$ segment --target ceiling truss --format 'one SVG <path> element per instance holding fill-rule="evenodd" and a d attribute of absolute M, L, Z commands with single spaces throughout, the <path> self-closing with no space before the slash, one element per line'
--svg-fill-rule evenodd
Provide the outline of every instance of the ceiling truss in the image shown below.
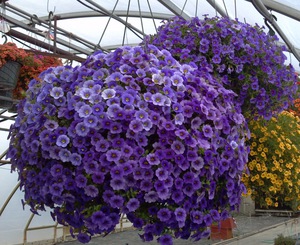
<path fill-rule="evenodd" d="M 156 0 L 162 7 L 170 11 L 170 14 L 162 14 L 149 11 L 133 11 L 129 9 L 121 11 L 119 10 L 109 10 L 92 0 L 77 1 L 84 2 L 84 5 L 89 7 L 89 11 L 62 13 L 58 15 L 40 16 L 34 15 L 14 6 L 6 0 L 0 1 L 5 6 L 6 12 L 11 13 L 20 17 L 22 21 L 7 14 L 2 17 L 10 24 L 11 28 L 10 32 L 6 34 L 17 41 L 34 44 L 39 47 L 67 59 L 81 61 L 96 50 L 101 50 L 104 52 L 109 52 L 117 47 L 118 45 L 101 46 L 100 39 L 99 43 L 95 43 L 74 34 L 67 30 L 61 28 L 57 26 L 57 21 L 75 18 L 106 17 L 116 20 L 124 26 L 125 30 L 129 30 L 141 39 L 146 35 L 142 25 L 141 29 L 131 24 L 127 20 L 128 17 L 132 17 L 144 19 L 149 18 L 161 20 L 167 19 L 175 15 L 180 15 L 187 19 L 192 18 L 183 9 L 179 7 L 171 0 Z M 278 25 L 272 15 L 269 11 L 272 10 L 285 15 L 300 22 L 300 11 L 272 0 L 245 0 L 252 3 L 256 8 L 273 27 L 283 39 L 286 45 L 296 58 L 300 61 L 300 57 L 299 50 L 295 48 Z M 205 0 L 222 16 L 229 16 L 220 3 L 214 0 Z M 45 42 L 45 30 L 51 30 L 54 32 L 54 42 Z M 25 34 L 24 31 L 31 33 L 32 35 Z M 120 43 L 120 46 L 124 43 Z"/>

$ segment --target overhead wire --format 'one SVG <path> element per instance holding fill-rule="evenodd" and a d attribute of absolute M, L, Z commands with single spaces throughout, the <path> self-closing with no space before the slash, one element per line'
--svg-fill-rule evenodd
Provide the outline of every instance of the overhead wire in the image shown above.
<path fill-rule="evenodd" d="M 107 29 L 109 24 L 112 17 L 113 16 L 109 16 L 109 18 L 104 29 L 100 38 L 98 42 L 98 44 L 99 46 L 101 42 Z M 117 0 L 112 11 L 113 14 L 114 12 L 116 7 L 119 1 L 120 0 Z"/>
<path fill-rule="evenodd" d="M 144 30 L 143 20 L 142 17 L 140 4 L 140 0 L 138 0 L 138 2 L 139 13 L 141 24 L 142 32 L 145 33 Z"/>
<path fill-rule="evenodd" d="M 224 0 L 223 1 L 224 9 L 225 9 L 227 17 L 229 17 L 229 16 L 226 4 Z"/>
<path fill-rule="evenodd" d="M 152 10 L 150 5 L 149 0 L 147 0 L 147 2 L 149 9 L 151 17 L 152 18 L 156 33 L 157 33 L 157 28 L 154 18 Z"/>
<path fill-rule="evenodd" d="M 127 8 L 127 12 L 125 20 L 126 25 L 125 23 L 124 27 L 124 31 L 123 35 L 122 46 L 124 45 L 125 41 L 125 37 L 127 32 L 127 28 L 128 18 L 129 12 L 131 1 L 132 0 L 129 0 L 128 3 Z"/>
<path fill-rule="evenodd" d="M 188 0 L 186 0 L 181 10 L 180 16 L 181 15 L 182 15 L 183 12 L 185 8 L 187 1 Z"/>

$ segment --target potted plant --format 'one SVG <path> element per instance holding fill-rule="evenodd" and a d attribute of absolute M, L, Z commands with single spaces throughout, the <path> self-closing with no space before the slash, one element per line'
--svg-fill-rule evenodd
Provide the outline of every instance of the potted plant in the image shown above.
<path fill-rule="evenodd" d="M 12 91 L 16 86 L 22 62 L 27 55 L 25 51 L 19 48 L 13 43 L 8 42 L 4 44 L 0 45 L 0 107 L 5 108 L 9 108 L 12 104 Z"/>
<path fill-rule="evenodd" d="M 234 103 L 234 93 L 224 88 L 218 80 L 205 71 L 199 71 L 190 65 L 178 63 L 167 50 L 160 50 L 153 45 L 146 47 L 121 47 L 106 55 L 99 51 L 90 56 L 82 65 L 74 68 L 62 66 L 50 68 L 39 76 L 40 82 L 34 79 L 30 82 L 25 99 L 21 101 L 23 107 L 11 128 L 10 146 L 7 155 L 11 160 L 12 170 L 18 172 L 24 194 L 24 205 L 29 205 L 34 213 L 49 207 L 54 218 L 60 223 L 71 227 L 71 232 L 80 242 L 88 242 L 94 234 L 107 234 L 114 230 L 119 221 L 121 213 L 125 214 L 135 227 L 144 230 L 140 237 L 145 241 L 157 240 L 160 244 L 172 244 L 172 237 L 198 240 L 209 237 L 211 224 L 227 218 L 230 211 L 237 207 L 245 187 L 240 179 L 246 163 L 248 152 L 245 142 L 249 132 L 243 116 Z"/>
<path fill-rule="evenodd" d="M 210 18 L 206 16 L 204 19 L 193 18 L 190 20 L 186 20 L 179 16 L 177 16 L 165 22 L 158 30 L 157 34 L 150 36 L 145 39 L 144 43 L 151 43 L 161 48 L 169 50 L 176 59 L 182 63 L 190 63 L 194 65 L 199 69 L 208 69 L 211 73 L 222 77 L 221 81 L 225 88 L 233 90 L 237 94 L 236 103 L 241 106 L 242 112 L 248 121 L 261 117 L 268 120 L 282 111 L 288 108 L 293 102 L 294 97 L 297 97 L 297 77 L 295 74 L 295 70 L 292 66 L 285 63 L 287 59 L 283 52 L 286 48 L 277 44 L 278 37 L 268 35 L 264 30 L 264 28 L 257 25 L 253 26 L 249 24 L 227 18 L 214 17 Z"/>
<path fill-rule="evenodd" d="M 23 49 L 17 47 L 15 43 L 7 42 L 9 43 L 1 44 L 0 47 L 0 89 L 5 90 L 10 90 L 15 88 L 21 65 L 25 58 L 26 58 L 27 54 Z"/>
<path fill-rule="evenodd" d="M 290 210 L 297 213 L 300 209 L 300 198 L 299 194 L 300 190 L 299 186 L 300 180 L 299 176 L 300 168 L 300 133 L 299 129 L 300 125 L 300 119 L 291 112 L 285 111 L 267 121 L 259 120 L 250 122 L 249 127 L 251 134 L 251 138 L 249 142 L 250 146 L 250 151 L 248 164 L 249 173 L 245 174 L 243 180 L 248 189 L 248 193 L 254 199 L 257 209 L 265 209 Z"/>
<path fill-rule="evenodd" d="M 219 222 L 214 222 L 211 226 L 211 231 L 210 238 L 213 240 L 224 240 L 228 239 L 233 238 L 233 229 L 236 228 L 236 223 L 233 217 L 229 217 L 226 219 L 222 220 Z"/>
<path fill-rule="evenodd" d="M 29 81 L 35 78 L 37 79 L 39 74 L 43 71 L 52 66 L 57 66 L 63 64 L 59 58 L 46 55 L 36 55 L 31 52 L 27 52 L 23 49 L 18 47 L 13 43 L 7 43 L 0 46 L 0 107 L 3 108 L 10 109 L 10 111 L 15 111 L 16 102 L 24 98 L 25 92 L 28 88 Z"/>
<path fill-rule="evenodd" d="M 60 58 L 53 56 L 45 54 L 41 55 L 37 55 L 31 52 L 27 52 L 27 57 L 23 60 L 17 84 L 13 91 L 13 99 L 16 100 L 20 100 L 24 98 L 25 96 L 25 92 L 27 91 L 29 82 L 33 79 L 37 79 L 41 72 L 48 69 L 50 67 L 54 67 L 62 65 L 62 62 Z"/>

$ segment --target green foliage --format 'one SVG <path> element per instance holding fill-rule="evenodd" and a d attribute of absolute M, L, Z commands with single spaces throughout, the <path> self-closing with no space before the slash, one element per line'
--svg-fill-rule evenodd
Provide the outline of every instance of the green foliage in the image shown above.
<path fill-rule="evenodd" d="M 278 237 L 274 239 L 274 245 L 295 245 L 296 243 L 295 239 L 294 239 L 291 237 L 286 237 L 281 234 L 279 235 L 278 236 Z"/>

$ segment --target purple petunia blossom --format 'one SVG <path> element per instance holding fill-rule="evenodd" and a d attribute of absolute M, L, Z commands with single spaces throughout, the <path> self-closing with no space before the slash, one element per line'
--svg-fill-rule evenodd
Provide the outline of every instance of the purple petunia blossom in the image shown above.
<path fill-rule="evenodd" d="M 148 161 L 150 165 L 157 165 L 161 162 L 160 161 L 157 156 L 153 153 L 151 153 L 146 156 L 146 160 Z"/>
<path fill-rule="evenodd" d="M 199 211 L 192 211 L 191 214 L 191 219 L 193 223 L 198 224 L 202 224 L 203 220 L 203 213 Z"/>
<path fill-rule="evenodd" d="M 86 177 L 84 175 L 80 174 L 76 176 L 75 179 L 76 184 L 79 188 L 83 188 L 86 187 L 87 181 Z"/>
<path fill-rule="evenodd" d="M 106 156 L 108 161 L 112 161 L 116 162 L 120 160 L 121 156 L 121 152 L 117 150 L 111 149 L 112 150 L 108 150 L 106 153 Z"/>
<path fill-rule="evenodd" d="M 69 144 L 70 140 L 68 136 L 66 135 L 59 135 L 56 142 L 56 145 L 61 147 L 65 147 Z"/>
<path fill-rule="evenodd" d="M 70 155 L 71 155 L 70 151 L 69 151 L 66 149 L 61 149 L 58 154 L 58 155 L 61 160 L 61 161 L 66 162 L 68 162 L 70 159 Z"/>
<path fill-rule="evenodd" d="M 92 108 L 88 105 L 84 105 L 82 106 L 81 106 L 78 112 L 79 116 L 83 118 L 90 116 L 92 112 Z"/>
<path fill-rule="evenodd" d="M 97 125 L 98 121 L 96 116 L 94 115 L 90 115 L 86 117 L 85 116 L 83 123 L 84 121 L 85 126 L 89 127 L 90 128 L 95 128 Z"/>
<path fill-rule="evenodd" d="M 109 99 L 114 98 L 116 93 L 117 92 L 113 89 L 107 89 L 103 90 L 101 94 L 102 98 L 106 100 Z"/>
<path fill-rule="evenodd" d="M 145 201 L 148 203 L 152 203 L 157 201 L 158 199 L 158 197 L 157 192 L 153 191 L 149 191 L 151 192 L 146 193 L 144 197 Z"/>
<path fill-rule="evenodd" d="M 185 148 L 183 143 L 180 141 L 177 140 L 173 142 L 171 146 L 171 148 L 175 153 L 179 155 L 179 154 L 183 154 L 185 152 Z"/>
<path fill-rule="evenodd" d="M 45 125 L 46 129 L 50 130 L 51 131 L 55 130 L 58 126 L 58 123 L 55 121 L 51 120 L 47 120 L 44 125 Z"/>
<path fill-rule="evenodd" d="M 76 153 L 71 153 L 70 157 L 69 158 L 70 162 L 75 166 L 79 166 L 81 163 L 82 158 L 80 154 Z"/>
<path fill-rule="evenodd" d="M 139 208 L 140 204 L 139 200 L 135 198 L 131 198 L 127 203 L 126 206 L 129 212 L 133 212 L 137 209 Z"/>
<path fill-rule="evenodd" d="M 114 190 L 124 190 L 126 186 L 125 180 L 123 179 L 113 179 L 110 181 L 110 185 L 113 189 Z"/>
<path fill-rule="evenodd" d="M 53 87 L 51 91 L 50 90 L 50 94 L 54 99 L 58 99 L 64 96 L 64 93 L 62 88 L 60 87 Z"/>
<path fill-rule="evenodd" d="M 151 98 L 153 104 L 156 105 L 160 106 L 164 106 L 166 99 L 167 98 L 163 95 L 159 93 L 156 93 L 152 95 Z"/>
<path fill-rule="evenodd" d="M 169 220 L 171 217 L 172 212 L 167 208 L 163 208 L 159 210 L 157 214 L 157 218 L 158 217 L 160 221 L 165 222 L 169 221 Z"/>
<path fill-rule="evenodd" d="M 213 134 L 213 131 L 211 126 L 206 124 L 207 125 L 204 125 L 202 129 L 204 136 L 208 138 L 212 138 Z"/>
<path fill-rule="evenodd" d="M 141 121 L 139 120 L 135 120 L 137 119 L 133 120 L 132 120 L 129 125 L 129 129 L 133 130 L 132 131 L 137 133 L 138 132 L 139 132 L 143 130 L 143 125 Z"/>
<path fill-rule="evenodd" d="M 86 195 L 91 197 L 95 197 L 97 196 L 99 192 L 97 188 L 93 185 L 89 185 L 85 187 L 84 190 L 84 191 Z"/>
<path fill-rule="evenodd" d="M 78 241 L 82 243 L 86 243 L 90 242 L 91 238 L 92 237 L 88 235 L 88 234 L 80 232 L 77 236 Z"/>
<path fill-rule="evenodd" d="M 155 173 L 158 179 L 161 180 L 166 180 L 168 178 L 169 172 L 166 170 L 162 168 L 158 168 Z"/>
<path fill-rule="evenodd" d="M 177 208 L 174 212 L 176 219 L 178 222 L 185 222 L 186 218 L 187 215 L 185 210 L 183 208 L 179 207 L 180 208 Z"/>
<path fill-rule="evenodd" d="M 75 127 L 75 130 L 78 135 L 81 136 L 87 136 L 87 135 L 89 132 L 90 131 L 89 127 L 86 126 L 84 122 L 82 122 L 78 123 Z"/>

